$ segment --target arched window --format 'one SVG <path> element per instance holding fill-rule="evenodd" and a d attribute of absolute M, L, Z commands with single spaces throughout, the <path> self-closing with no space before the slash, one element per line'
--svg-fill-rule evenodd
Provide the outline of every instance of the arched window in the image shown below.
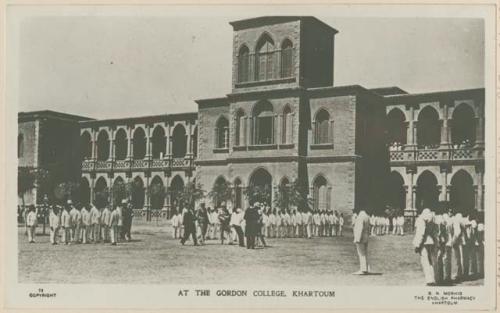
<path fill-rule="evenodd" d="M 329 210 L 329 206 L 328 187 L 326 179 L 321 175 L 314 180 L 313 186 L 314 192 L 313 197 L 314 209 L 317 210 L 324 211 Z"/>
<path fill-rule="evenodd" d="M 292 77 L 293 75 L 293 46 L 291 41 L 287 39 L 283 42 L 281 49 L 281 77 L 284 78 Z"/>
<path fill-rule="evenodd" d="M 84 132 L 81 136 L 80 138 L 80 142 L 81 156 L 83 160 L 92 158 L 92 144 L 90 135 L 88 132 Z"/>
<path fill-rule="evenodd" d="M 314 135 L 314 144 L 325 144 L 333 142 L 330 129 L 331 129 L 330 124 L 330 115 L 326 110 L 322 109 L 316 114 L 315 120 Z"/>
<path fill-rule="evenodd" d="M 466 104 L 461 104 L 456 107 L 453 113 L 452 121 L 451 126 L 451 140 L 454 145 L 465 146 L 470 146 L 475 143 L 476 129 L 476 123 L 473 111 L 471 107 Z"/>
<path fill-rule="evenodd" d="M 245 45 L 240 48 L 238 55 L 238 82 L 246 82 L 250 80 L 249 77 L 249 50 Z"/>
<path fill-rule="evenodd" d="M 267 80 L 273 79 L 274 57 L 274 43 L 270 37 L 266 33 L 259 41 L 257 45 L 256 72 L 256 80 L 262 81 Z"/>
<path fill-rule="evenodd" d="M 124 129 L 119 129 L 116 134 L 115 137 L 115 159 L 118 160 L 123 160 L 127 157 L 128 147 L 127 137 L 126 133 Z"/>
<path fill-rule="evenodd" d="M 286 105 L 283 111 L 282 130 L 282 142 L 283 144 L 287 144 L 292 143 L 292 135 L 293 125 L 292 112 L 289 106 L 287 105 Z"/>
<path fill-rule="evenodd" d="M 185 157 L 187 150 L 187 137 L 185 127 L 180 124 L 178 124 L 174 129 L 172 135 L 172 154 L 174 158 L 181 158 Z"/>
<path fill-rule="evenodd" d="M 229 146 L 229 125 L 228 121 L 225 117 L 221 116 L 218 120 L 216 124 L 215 133 L 215 140 L 216 138 L 215 144 L 216 148 L 228 148 Z"/>
<path fill-rule="evenodd" d="M 162 158 L 165 154 L 166 150 L 165 133 L 163 127 L 160 126 L 156 126 L 153 132 L 152 139 L 152 157 L 156 159 Z"/>
<path fill-rule="evenodd" d="M 253 117 L 253 144 L 259 145 L 270 144 L 274 144 L 274 115 L 273 108 L 272 104 L 267 101 L 261 101 L 255 105 L 252 113 Z"/>
<path fill-rule="evenodd" d="M 133 142 L 133 153 L 134 159 L 144 159 L 146 154 L 146 142 L 145 133 L 143 129 L 139 127 L 134 131 Z"/>
<path fill-rule="evenodd" d="M 433 107 L 427 106 L 420 112 L 418 117 L 417 134 L 417 145 L 421 148 L 435 148 L 440 145 L 441 127 L 438 113 Z"/>
<path fill-rule="evenodd" d="M 244 146 L 245 144 L 245 116 L 244 112 L 241 109 L 237 111 L 235 118 L 235 146 Z"/>
<path fill-rule="evenodd" d="M 97 143 L 97 159 L 101 161 L 106 161 L 109 157 L 109 148 L 110 146 L 108 134 L 105 130 L 103 130 L 99 133 Z"/>

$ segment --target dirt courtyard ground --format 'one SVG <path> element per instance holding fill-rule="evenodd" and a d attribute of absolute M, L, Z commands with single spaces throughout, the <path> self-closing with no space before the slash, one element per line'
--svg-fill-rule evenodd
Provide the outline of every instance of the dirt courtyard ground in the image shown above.
<path fill-rule="evenodd" d="M 220 245 L 219 241 L 211 240 L 204 245 L 195 247 L 190 241 L 184 246 L 172 238 L 170 229 L 167 223 L 146 223 L 134 220 L 133 242 L 120 243 L 116 246 L 104 244 L 49 245 L 49 235 L 42 236 L 40 226 L 35 244 L 28 244 L 22 227 L 19 231 L 19 271 L 18 275 L 20 283 L 64 283 L 83 284 L 87 283 L 138 284 L 237 284 L 254 283 L 262 285 L 284 285 L 288 284 L 301 285 L 335 286 L 352 285 L 424 285 L 424 280 L 418 257 L 411 247 L 412 236 L 395 236 L 389 235 L 370 238 L 369 255 L 372 270 L 382 275 L 358 276 L 352 275 L 359 267 L 351 232 L 347 231 L 344 237 L 304 239 L 267 239 L 270 248 L 250 250 L 233 245 Z M 483 279 L 462 283 L 469 285 L 479 285 L 483 283 Z"/>

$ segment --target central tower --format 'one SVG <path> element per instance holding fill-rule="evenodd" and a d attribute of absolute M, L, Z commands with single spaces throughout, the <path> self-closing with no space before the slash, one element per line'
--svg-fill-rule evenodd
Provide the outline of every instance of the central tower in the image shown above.
<path fill-rule="evenodd" d="M 334 56 L 334 36 L 338 31 L 317 19 L 313 17 L 295 16 L 266 16 L 256 18 L 241 20 L 229 23 L 233 26 L 233 76 L 232 92 L 236 93 L 283 88 L 289 88 L 304 87 L 304 88 L 333 86 Z"/>

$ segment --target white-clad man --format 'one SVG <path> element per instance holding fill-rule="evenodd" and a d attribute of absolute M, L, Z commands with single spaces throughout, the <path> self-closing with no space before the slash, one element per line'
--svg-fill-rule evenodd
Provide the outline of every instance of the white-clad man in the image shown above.
<path fill-rule="evenodd" d="M 312 238 L 313 219 L 313 216 L 311 210 L 307 210 L 307 212 L 305 212 L 306 220 L 306 228 L 307 238 L 310 239 Z"/>
<path fill-rule="evenodd" d="M 451 278 L 452 272 L 451 274 L 452 266 L 452 260 L 453 238 L 454 238 L 453 231 L 453 221 L 448 213 L 443 213 L 443 221 L 446 233 L 446 240 L 444 248 L 443 257 L 443 282 L 446 284 L 451 284 L 452 280 Z"/>
<path fill-rule="evenodd" d="M 66 206 L 61 215 L 61 224 L 63 232 L 62 236 L 62 240 L 66 245 L 70 243 L 70 238 L 71 218 L 69 213 L 70 207 Z"/>
<path fill-rule="evenodd" d="M 338 234 L 339 236 L 343 236 L 343 232 L 344 220 L 343 213 L 340 213 L 340 215 L 338 219 L 339 229 Z"/>
<path fill-rule="evenodd" d="M 29 211 L 27 215 L 26 216 L 26 221 L 28 238 L 28 242 L 31 243 L 35 243 L 34 238 L 36 231 L 37 221 L 37 217 L 36 210 L 34 205 L 30 205 L 28 209 Z"/>
<path fill-rule="evenodd" d="M 359 275 L 365 275 L 369 273 L 368 248 L 368 243 L 370 232 L 370 218 L 364 209 L 361 209 L 357 215 L 355 221 L 353 230 L 354 236 L 354 243 L 356 247 L 358 255 L 360 266 L 360 270 L 352 274 Z"/>
<path fill-rule="evenodd" d="M 91 237 L 93 242 L 94 240 L 94 243 L 98 243 L 100 239 L 100 224 L 101 212 L 93 205 L 92 205 L 90 213 L 91 225 Z"/>
<path fill-rule="evenodd" d="M 59 207 L 55 206 L 53 206 L 51 212 L 50 210 L 49 218 L 50 236 L 50 240 L 51 244 L 56 245 L 57 243 L 58 232 L 60 227 Z"/>
<path fill-rule="evenodd" d="M 452 280 L 460 281 L 463 277 L 463 261 L 462 244 L 464 228 L 463 225 L 463 217 L 461 213 L 456 213 L 453 218 L 453 255 L 455 259 L 456 263 L 456 272 Z"/>
<path fill-rule="evenodd" d="M 86 206 L 84 206 L 81 211 L 82 221 L 81 227 L 82 229 L 82 243 L 84 244 L 88 243 L 89 235 L 91 228 L 91 220 L 90 213 Z"/>
<path fill-rule="evenodd" d="M 103 242 L 108 242 L 109 240 L 109 224 L 111 216 L 111 211 L 109 208 L 109 206 L 106 206 L 103 210 L 101 214 L 101 220 L 100 218 L 101 223 L 101 227 L 102 235 Z"/>
<path fill-rule="evenodd" d="M 79 210 L 74 206 L 72 205 L 71 200 L 68 200 L 68 204 L 70 205 L 71 209 L 69 213 L 70 214 L 71 222 L 71 241 L 75 243 L 78 243 L 80 239 L 79 232 L 80 232 L 81 214 Z"/>
<path fill-rule="evenodd" d="M 420 254 L 420 261 L 423 269 L 426 285 L 431 286 L 436 284 L 434 267 L 436 263 L 436 248 L 437 238 L 435 237 L 436 231 L 432 228 L 435 228 L 433 213 L 427 208 L 425 208 L 416 220 L 415 227 L 416 225 L 415 236 L 413 241 L 413 245 L 416 253 Z"/>
<path fill-rule="evenodd" d="M 110 216 L 109 223 L 108 225 L 110 229 L 111 245 L 116 245 L 118 238 L 119 234 L 118 233 L 118 224 L 120 216 L 120 213 L 118 212 L 118 208 L 114 208 Z"/>

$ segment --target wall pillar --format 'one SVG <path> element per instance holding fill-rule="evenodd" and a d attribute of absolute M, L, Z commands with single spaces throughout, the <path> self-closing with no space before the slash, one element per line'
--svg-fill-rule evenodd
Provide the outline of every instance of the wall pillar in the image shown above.
<path fill-rule="evenodd" d="M 411 149 L 415 147 L 416 145 L 416 124 L 414 120 L 414 107 L 415 106 L 411 105 L 406 109 L 409 109 L 409 119 L 407 123 L 407 146 Z"/>
<path fill-rule="evenodd" d="M 448 105 L 449 104 L 445 103 L 442 106 L 442 111 L 443 115 L 441 131 L 441 140 L 440 144 L 442 148 L 449 148 L 450 139 L 450 133 L 448 115 Z"/>
<path fill-rule="evenodd" d="M 128 129 L 128 146 L 127 155 L 127 159 L 133 159 L 133 145 L 132 130 L 133 130 L 131 126 L 129 126 Z"/>
<path fill-rule="evenodd" d="M 485 127 L 484 123 L 484 119 L 482 116 L 478 118 L 476 118 L 476 143 L 475 141 L 476 146 L 484 146 L 484 127 Z"/>
<path fill-rule="evenodd" d="M 145 157 L 146 159 L 150 159 L 152 155 L 152 151 L 151 132 L 151 125 L 146 125 L 146 150 Z"/>
<path fill-rule="evenodd" d="M 476 196 L 476 201 L 475 205 L 477 210 L 481 212 L 484 212 L 484 184 L 483 186 L 484 175 L 483 170 L 481 166 L 476 166 L 476 177 L 477 181 Z"/>
<path fill-rule="evenodd" d="M 189 122 L 187 129 L 187 156 L 192 156 L 192 136 L 191 134 L 192 130 L 192 126 Z"/>

